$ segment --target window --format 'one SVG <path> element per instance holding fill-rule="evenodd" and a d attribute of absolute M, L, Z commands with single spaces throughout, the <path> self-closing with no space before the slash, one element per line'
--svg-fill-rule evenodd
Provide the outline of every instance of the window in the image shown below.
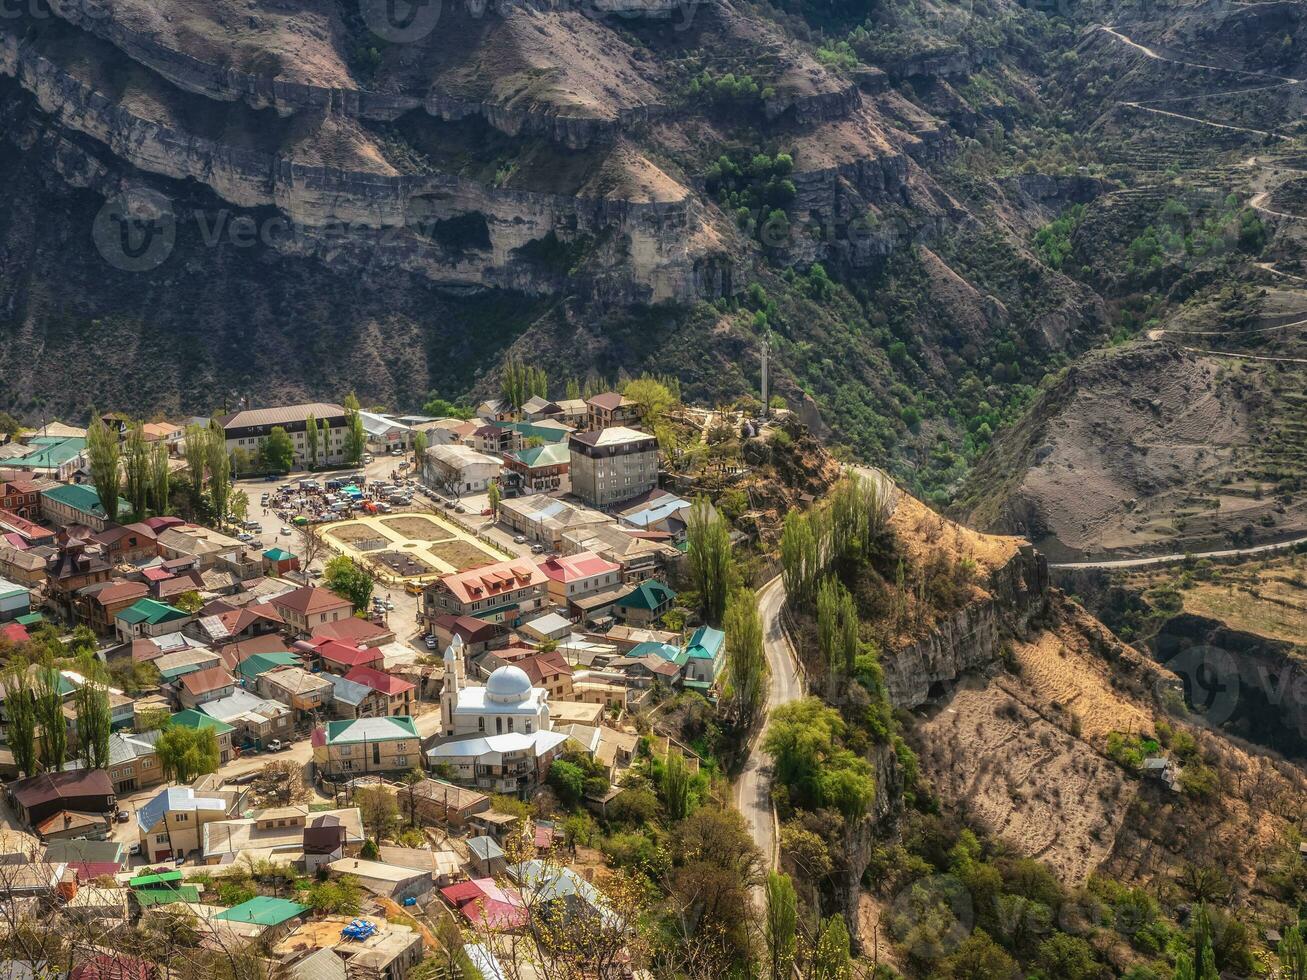
<path fill-rule="evenodd" d="M 400 755 L 395 757 L 395 762 L 397 767 L 403 767 L 407 766 L 407 755 Z"/>
<path fill-rule="evenodd" d="M 168 835 L 164 834 L 156 835 L 156 844 L 167 844 L 169 840 Z"/>
<path fill-rule="evenodd" d="M 174 815 L 177 822 L 182 823 L 187 822 L 189 818 L 189 814 L 183 812 L 179 812 Z"/>
<path fill-rule="evenodd" d="M 485 718 L 478 718 L 478 731 L 485 732 Z"/>

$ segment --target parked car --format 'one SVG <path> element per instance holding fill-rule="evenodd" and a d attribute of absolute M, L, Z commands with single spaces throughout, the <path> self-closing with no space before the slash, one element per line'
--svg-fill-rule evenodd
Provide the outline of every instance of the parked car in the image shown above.
<path fill-rule="evenodd" d="M 527 539 L 525 535 L 518 534 L 513 539 L 514 543 L 521 544 L 526 543 Z"/>
<path fill-rule="evenodd" d="M 538 555 L 544 553 L 546 549 L 542 544 L 534 544 L 531 549 L 532 553 Z"/>
<path fill-rule="evenodd" d="M 434 651 L 438 646 L 438 640 L 432 635 L 429 634 L 424 637 L 424 642 L 427 648 Z"/>
<path fill-rule="evenodd" d="M 287 526 L 283 526 L 280 530 L 280 535 L 288 536 L 292 534 L 291 528 Z"/>
<path fill-rule="evenodd" d="M 130 856 L 140 856 L 142 852 L 140 842 L 138 841 L 131 844 L 128 851 Z"/>
<path fill-rule="evenodd" d="M 115 815 L 115 820 L 119 823 L 126 823 L 130 821 L 130 815 L 128 811 L 119 809 Z"/>
<path fill-rule="evenodd" d="M 273 739 L 267 743 L 266 750 L 269 752 L 279 752 L 289 747 L 281 742 L 279 739 Z"/>

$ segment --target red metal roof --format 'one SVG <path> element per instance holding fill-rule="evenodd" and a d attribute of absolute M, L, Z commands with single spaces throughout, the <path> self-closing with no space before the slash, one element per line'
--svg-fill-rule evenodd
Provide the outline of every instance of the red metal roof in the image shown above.
<path fill-rule="evenodd" d="M 361 667 L 382 661 L 382 656 L 379 651 L 374 648 L 362 649 L 333 640 L 326 640 L 319 643 L 313 643 L 318 655 L 324 660 L 347 667 Z"/>
<path fill-rule="evenodd" d="M 364 666 L 352 668 L 345 676 L 345 679 L 365 686 L 390 696 L 396 696 L 415 689 L 414 684 L 391 675 L 384 671 Z"/>
<path fill-rule="evenodd" d="M 442 896 L 474 925 L 483 924 L 491 928 L 511 930 L 525 925 L 528 918 L 527 910 L 519 893 L 512 887 L 501 888 L 491 877 L 464 882 L 441 889 Z"/>

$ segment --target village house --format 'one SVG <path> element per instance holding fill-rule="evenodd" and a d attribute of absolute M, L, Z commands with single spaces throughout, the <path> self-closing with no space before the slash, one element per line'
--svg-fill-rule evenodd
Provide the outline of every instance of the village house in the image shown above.
<path fill-rule="evenodd" d="M 177 694 L 178 699 L 183 709 L 194 709 L 203 704 L 228 697 L 233 694 L 237 686 L 237 679 L 223 666 L 216 666 L 204 670 L 188 673 L 180 678 Z"/>
<path fill-rule="evenodd" d="M 514 429 L 487 423 L 474 430 L 471 437 L 471 448 L 480 453 L 495 457 L 517 451 L 523 447 L 522 436 Z"/>
<path fill-rule="evenodd" d="M 46 577 L 47 561 L 40 555 L 8 545 L 0 545 L 0 575 L 16 583 L 34 587 L 45 581 Z"/>
<path fill-rule="evenodd" d="M 539 395 L 533 395 L 522 404 L 520 414 L 523 419 L 529 421 L 539 421 L 546 418 L 556 418 L 562 415 L 562 409 L 557 403 Z"/>
<path fill-rule="evenodd" d="M 282 617 L 288 629 L 296 635 L 307 636 L 316 628 L 324 624 L 350 618 L 353 612 L 350 602 L 328 590 L 310 585 L 306 585 L 272 598 L 270 603 Z"/>
<path fill-rule="evenodd" d="M 623 583 L 636 583 L 652 578 L 663 577 L 668 569 L 680 562 L 682 555 L 676 547 L 669 543 L 670 539 L 660 540 L 645 534 L 621 527 L 611 522 L 604 524 L 597 524 L 564 532 L 559 549 L 563 554 L 576 554 L 589 551 L 621 566 Z"/>
<path fill-rule="evenodd" d="M 312 673 L 300 667 L 292 666 L 273 669 L 258 675 L 256 686 L 258 693 L 265 698 L 277 701 L 289 706 L 295 714 L 296 721 L 315 719 L 330 708 L 333 698 L 333 683 L 329 676 Z"/>
<path fill-rule="evenodd" d="M 563 442 L 521 449 L 504 455 L 504 480 L 507 485 L 528 494 L 566 492 L 570 487 L 568 476 L 571 457 L 568 447 Z"/>
<path fill-rule="evenodd" d="M 199 711 L 234 727 L 233 742 L 240 745 L 252 745 L 264 750 L 273 739 L 284 742 L 290 739 L 292 728 L 292 713 L 290 708 L 280 702 L 261 698 L 241 688 L 237 688 L 227 697 L 201 704 Z"/>
<path fill-rule="evenodd" d="M 534 494 L 527 496 L 502 500 L 499 507 L 499 519 L 509 528 L 553 550 L 561 550 L 564 534 L 605 525 L 614 525 L 613 517 L 575 502 L 564 500 L 545 494 Z"/>
<path fill-rule="evenodd" d="M 114 621 L 118 613 L 128 608 L 149 595 L 149 589 L 144 583 L 131 581 L 102 582 L 78 590 L 75 602 L 75 610 L 78 621 L 88 626 L 97 634 L 103 636 L 115 630 Z"/>
<path fill-rule="evenodd" d="M 102 770 L 75 770 L 53 773 L 44 773 L 10 783 L 5 789 L 22 823 L 32 826 L 61 811 L 97 814 L 112 813 L 116 808 L 116 798 L 109 776 Z"/>
<path fill-rule="evenodd" d="M 488 650 L 502 647 L 508 644 L 511 634 L 509 629 L 498 623 L 493 623 L 470 616 L 443 614 L 434 617 L 427 626 L 442 650 L 451 643 L 455 635 L 459 636 L 469 657 L 475 657 Z"/>
<path fill-rule="evenodd" d="M 170 526 L 158 534 L 158 554 L 166 560 L 185 559 L 194 559 L 194 566 L 202 571 L 212 568 L 224 562 L 240 563 L 246 547 L 242 541 L 209 528 L 192 524 Z"/>
<path fill-rule="evenodd" d="M 99 496 L 94 487 L 86 484 L 60 484 L 43 489 L 40 493 L 42 514 L 45 520 L 59 527 L 71 525 L 82 525 L 94 532 L 103 532 L 110 523 Z M 132 504 L 119 497 L 118 510 L 119 515 L 130 515 Z"/>
<path fill-rule="evenodd" d="M 339 833 L 331 833 L 334 851 L 338 849 L 342 856 L 356 856 L 365 840 L 360 810 L 356 807 L 311 812 L 309 805 L 297 804 L 260 810 L 247 817 L 213 822 L 205 828 L 202 845 L 203 860 L 207 864 L 228 864 L 243 860 L 257 861 L 262 859 L 283 862 L 296 859 L 304 852 L 306 842 L 317 839 L 317 828 L 333 827 L 343 828 L 343 844 Z"/>
<path fill-rule="evenodd" d="M 423 591 L 423 613 L 428 624 L 441 615 L 469 616 L 488 621 L 513 625 L 545 605 L 549 580 L 536 564 L 526 558 L 517 558 L 443 576 Z"/>
<path fill-rule="evenodd" d="M 664 583 L 656 579 L 651 579 L 640 583 L 616 601 L 612 606 L 613 614 L 621 623 L 637 626 L 649 626 L 661 618 L 674 604 L 677 594 Z"/>
<path fill-rule="evenodd" d="M 354 720 L 332 721 L 312 733 L 313 759 L 320 772 L 327 776 L 358 775 L 373 773 L 401 773 L 421 765 L 421 739 L 411 717 L 377 717 Z"/>
<path fill-rule="evenodd" d="M 721 674 L 725 651 L 725 635 L 719 630 L 706 626 L 701 626 L 694 631 L 679 660 L 684 664 L 683 686 L 704 689 L 710 688 Z"/>
<path fill-rule="evenodd" d="M 370 667 L 355 667 L 345 674 L 345 679 L 375 691 L 384 697 L 384 716 L 411 716 L 413 711 L 416 686 L 381 670 Z"/>
<path fill-rule="evenodd" d="M 9 511 L 0 510 L 0 533 L 8 544 L 23 549 L 55 545 L 58 537 L 57 532 L 43 525 Z"/>
<path fill-rule="evenodd" d="M 502 466 L 500 460 L 463 445 L 437 445 L 429 447 L 424 455 L 421 476 L 422 482 L 438 492 L 455 496 L 484 492 L 498 476 Z"/>
<path fill-rule="evenodd" d="M 141 853 L 149 861 L 158 862 L 186 856 L 201 849 L 205 825 L 224 820 L 231 811 L 234 803 L 232 795 L 210 791 L 199 793 L 192 787 L 174 787 L 164 788 L 146 804 L 137 810 L 137 824 Z"/>
<path fill-rule="evenodd" d="M 466 827 L 471 816 L 489 810 L 491 805 L 490 798 L 483 794 L 444 780 L 427 778 L 405 789 L 404 808 L 411 803 L 419 816 L 452 830 L 458 831 Z"/>
<path fill-rule="evenodd" d="M 611 391 L 596 395 L 586 400 L 588 412 L 587 421 L 587 429 L 597 430 L 610 427 L 631 426 L 638 424 L 640 420 L 640 411 L 637 403 L 616 392 Z"/>
<path fill-rule="evenodd" d="M 548 594 L 551 601 L 559 607 L 566 609 L 575 601 L 594 594 L 613 590 L 622 585 L 620 566 L 592 553 L 585 552 L 575 555 L 562 555 L 549 558 L 539 564 L 540 570 L 548 579 Z"/>
<path fill-rule="evenodd" d="M 317 449 L 319 465 L 344 463 L 349 422 L 345 409 L 339 405 L 328 403 L 306 403 L 274 408 L 248 409 L 224 416 L 217 420 L 224 432 L 228 455 L 241 449 L 252 461 L 259 458 L 264 443 L 274 428 L 279 427 L 285 430 L 293 446 L 295 465 L 302 467 L 308 464 L 307 420 L 314 417 L 318 431 Z"/>
<path fill-rule="evenodd" d="M 323 670 L 344 676 L 354 669 L 360 667 L 381 668 L 384 662 L 384 655 L 380 649 L 375 647 L 358 647 L 333 640 L 321 640 L 297 644 L 297 649 L 307 645 L 320 663 Z"/>
<path fill-rule="evenodd" d="M 574 433 L 568 442 L 571 458 L 569 472 L 573 494 L 593 506 L 603 508 L 638 496 L 654 488 L 658 477 L 658 442 L 653 436 L 625 427 L 617 426 Z"/>
<path fill-rule="evenodd" d="M 31 610 L 31 592 L 26 585 L 0 578 L 0 621 L 12 620 L 22 616 L 26 616 Z"/>
<path fill-rule="evenodd" d="M 149 525 L 140 522 L 124 525 L 113 525 L 93 535 L 92 540 L 99 544 L 106 560 L 113 564 L 135 564 L 148 561 L 158 555 L 157 534 Z"/>
<path fill-rule="evenodd" d="M 39 521 L 42 515 L 40 497 L 44 484 L 34 480 L 15 478 L 0 481 L 0 509 L 6 512 L 29 521 Z"/>
<path fill-rule="evenodd" d="M 148 598 L 143 598 L 115 614 L 114 623 L 118 637 L 125 643 L 139 637 L 152 637 L 180 631 L 193 620 L 193 616 L 173 606 Z"/>
<path fill-rule="evenodd" d="M 109 764 L 106 770 L 117 795 L 125 795 L 160 784 L 164 779 L 164 772 L 155 748 L 155 743 L 160 733 L 156 731 L 127 734 L 115 732 L 109 736 Z"/>
<path fill-rule="evenodd" d="M 655 532 L 666 535 L 666 540 L 682 543 L 685 539 L 693 502 L 663 490 L 655 489 L 643 494 L 639 499 L 626 503 L 617 513 L 619 523 L 636 531 L 646 533 Z"/>

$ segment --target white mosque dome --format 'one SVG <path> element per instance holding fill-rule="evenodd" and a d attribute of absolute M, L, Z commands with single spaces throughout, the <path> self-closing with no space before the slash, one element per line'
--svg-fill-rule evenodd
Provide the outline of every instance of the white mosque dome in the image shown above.
<path fill-rule="evenodd" d="M 524 700 L 529 696 L 531 689 L 531 682 L 525 671 L 515 666 L 507 665 L 498 668 L 492 672 L 486 683 L 486 689 L 488 700 L 499 703 L 512 703 Z"/>

